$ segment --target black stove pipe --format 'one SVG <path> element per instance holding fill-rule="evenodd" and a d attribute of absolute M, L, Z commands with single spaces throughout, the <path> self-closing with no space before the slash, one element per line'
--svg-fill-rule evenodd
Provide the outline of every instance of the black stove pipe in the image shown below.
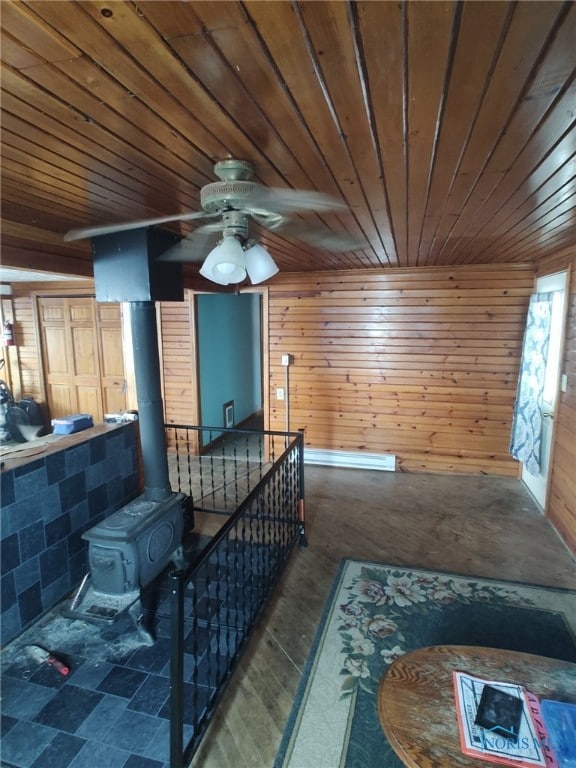
<path fill-rule="evenodd" d="M 134 353 L 134 364 L 138 406 L 140 438 L 144 472 L 144 496 L 148 500 L 157 502 L 167 500 L 172 494 L 169 477 L 161 384 L 155 303 L 151 301 L 134 301 L 129 303 L 130 320 Z"/>

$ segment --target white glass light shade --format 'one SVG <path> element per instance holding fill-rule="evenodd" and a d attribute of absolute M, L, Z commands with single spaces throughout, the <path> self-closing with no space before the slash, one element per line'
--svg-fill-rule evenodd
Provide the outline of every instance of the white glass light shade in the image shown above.
<path fill-rule="evenodd" d="M 200 274 L 212 281 L 224 285 L 242 282 L 246 276 L 245 255 L 242 247 L 239 241 L 233 236 L 227 236 L 207 256 L 200 270 Z"/>
<path fill-rule="evenodd" d="M 278 273 L 279 269 L 266 249 L 258 243 L 246 250 L 245 255 L 246 268 L 249 277 L 252 284 L 257 284 L 266 280 Z"/>

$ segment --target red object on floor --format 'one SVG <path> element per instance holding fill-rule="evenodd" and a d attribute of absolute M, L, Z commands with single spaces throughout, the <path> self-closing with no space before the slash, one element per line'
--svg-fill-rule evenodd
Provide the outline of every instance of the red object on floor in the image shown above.
<path fill-rule="evenodd" d="M 30 657 L 38 663 L 45 663 L 54 667 L 61 675 L 66 676 L 69 674 L 70 670 L 66 665 L 52 654 L 39 646 L 34 645 L 28 646 L 27 650 Z"/>

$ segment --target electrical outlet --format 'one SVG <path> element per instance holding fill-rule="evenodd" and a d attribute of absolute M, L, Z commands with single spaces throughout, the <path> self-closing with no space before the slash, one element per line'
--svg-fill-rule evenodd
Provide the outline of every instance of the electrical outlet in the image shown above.
<path fill-rule="evenodd" d="M 285 392 L 284 388 L 277 387 L 276 392 L 276 396 L 277 400 L 284 400 L 285 398 Z"/>

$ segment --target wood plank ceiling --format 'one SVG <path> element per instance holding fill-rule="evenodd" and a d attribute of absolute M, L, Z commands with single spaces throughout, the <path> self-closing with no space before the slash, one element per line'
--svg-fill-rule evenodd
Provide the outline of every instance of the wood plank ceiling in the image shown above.
<path fill-rule="evenodd" d="M 350 209 L 341 214 L 309 213 L 304 218 L 365 241 L 365 247 L 342 254 L 316 248 L 287 235 L 263 234 L 282 271 L 298 271 L 536 261 L 576 242 L 576 131 L 576 8 L 573 2 L 127 2 L 40 2 L 2 2 L 2 239 L 4 264 L 82 275 L 91 274 L 89 241 L 64 243 L 62 237 L 69 228 L 199 210 L 201 187 L 214 180 L 213 161 L 232 156 L 252 160 L 258 181 L 268 186 L 320 190 L 345 201 Z M 194 222 L 176 227 L 183 235 L 194 229 Z"/>

